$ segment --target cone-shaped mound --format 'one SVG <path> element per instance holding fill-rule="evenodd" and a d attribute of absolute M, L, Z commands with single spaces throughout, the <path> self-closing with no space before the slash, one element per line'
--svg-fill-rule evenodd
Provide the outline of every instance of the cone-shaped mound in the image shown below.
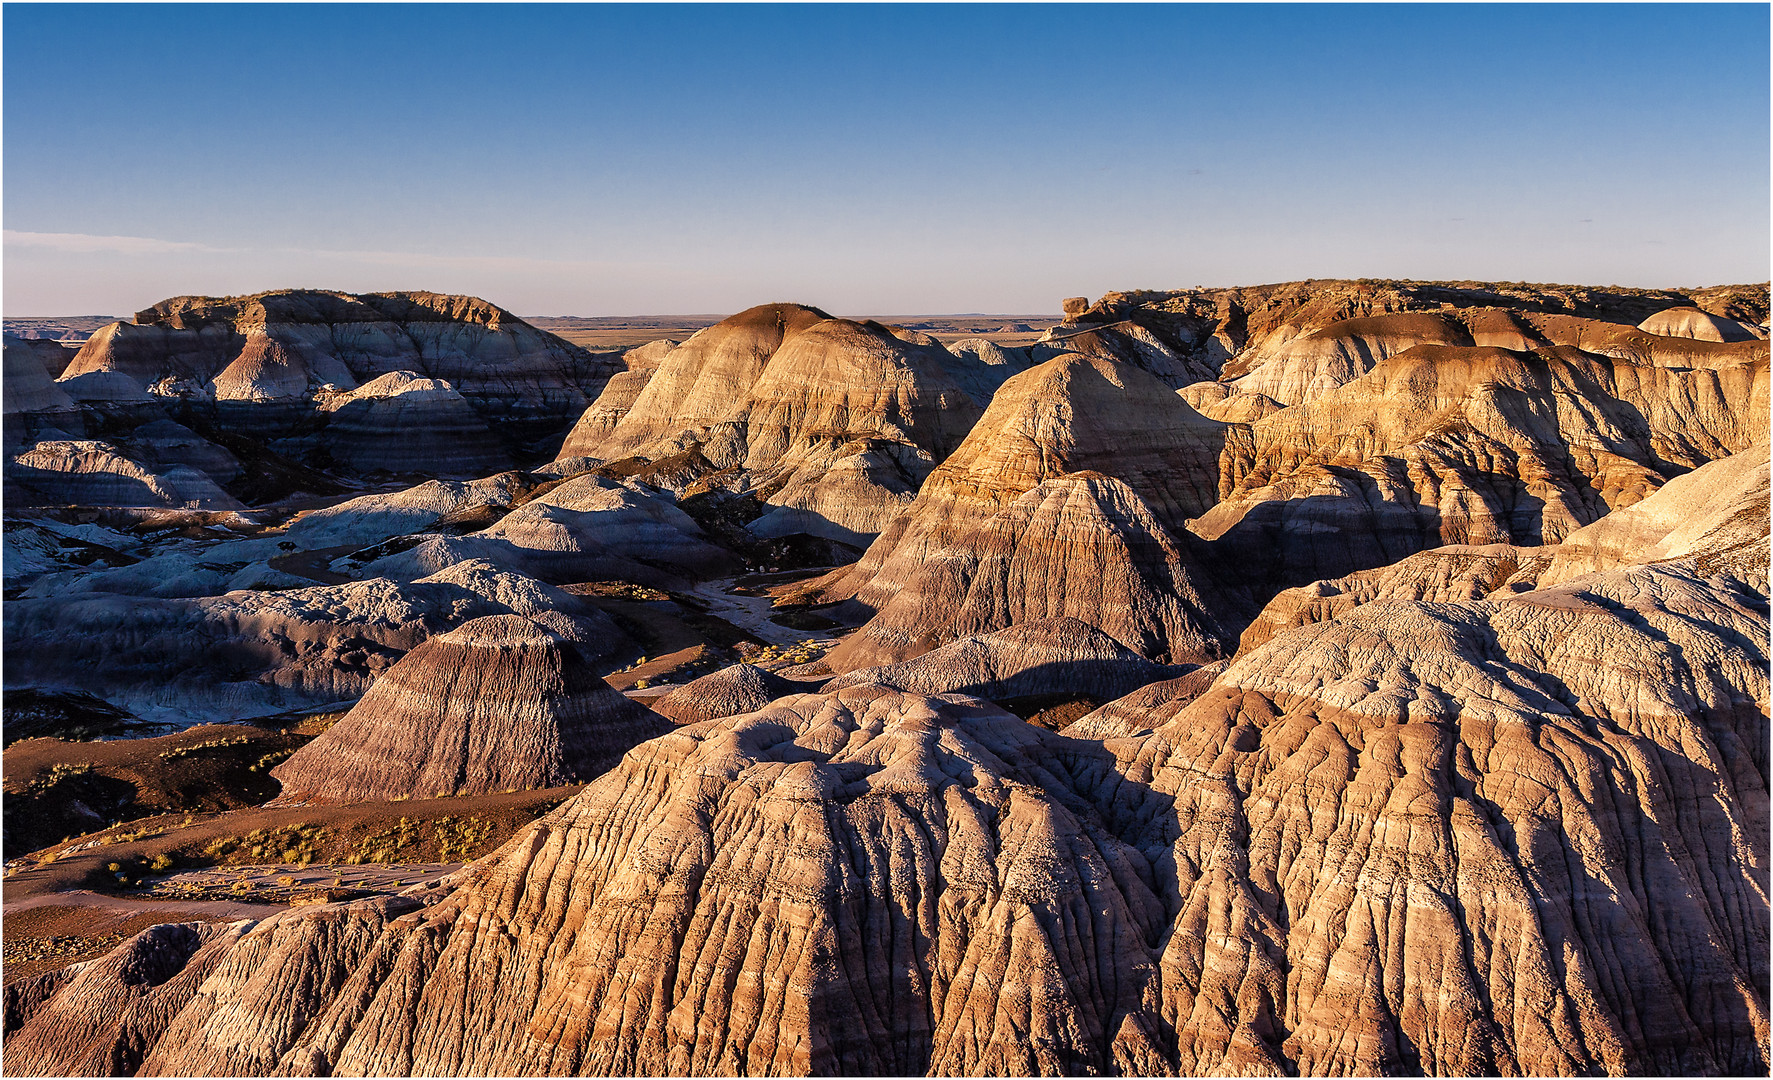
<path fill-rule="evenodd" d="M 994 515 L 947 541 L 935 555 L 915 562 L 896 552 L 869 587 L 889 598 L 869 622 L 828 654 L 825 661 L 838 671 L 898 662 L 962 637 L 1031 621 L 1069 616 L 1096 627 L 1150 660 L 1206 663 L 1228 652 L 1249 603 L 1235 588 L 1195 561 L 1187 543 L 1164 527 L 1151 507 L 1124 482 L 1095 472 L 1080 472 L 1044 482 Z"/>
<path fill-rule="evenodd" d="M 653 704 L 653 710 L 680 724 L 690 724 L 753 712 L 763 708 L 779 698 L 811 689 L 808 685 L 793 681 L 749 664 L 737 664 L 701 677 L 665 695 Z"/>
<path fill-rule="evenodd" d="M 961 693 L 998 700 L 1064 692 L 1103 698 L 1119 698 L 1139 687 L 1165 678 L 1176 670 L 1150 662 L 1103 632 L 1075 618 L 1064 617 L 1020 623 L 1003 630 L 964 638 L 902 663 L 857 670 L 826 683 L 823 693 L 860 685 L 879 685 L 919 694 Z"/>
<path fill-rule="evenodd" d="M 786 339 L 829 317 L 820 310 L 795 304 L 767 304 L 748 309 L 696 333 L 661 360 L 655 373 L 634 399 L 622 419 L 595 448 L 584 442 L 575 446 L 575 451 L 609 459 L 636 454 L 651 456 L 648 445 L 687 429 L 704 429 L 725 420 L 741 402 Z"/>
<path fill-rule="evenodd" d="M 352 711 L 271 773 L 284 785 L 280 802 L 350 802 L 473 794 L 549 786 L 591 779 L 615 763 L 627 749 L 670 728 L 667 722 L 607 686 L 569 637 L 518 615 L 497 615 L 473 620 L 421 644 L 381 677 Z"/>
<path fill-rule="evenodd" d="M 855 566 L 805 586 L 806 599 L 824 602 L 856 598 L 862 613 L 881 610 L 923 569 L 952 555 L 957 544 L 1036 486 L 1070 472 L 1096 471 L 1121 481 L 1172 532 L 1217 502 L 1221 454 L 1229 428 L 1198 413 L 1172 390 L 1143 370 L 1103 358 L 1066 353 L 1006 381 L 960 447 L 927 478 L 911 505 L 896 517 Z"/>
<path fill-rule="evenodd" d="M 805 533 L 860 546 L 867 543 L 910 502 L 923 477 L 963 441 L 980 410 L 959 379 L 979 384 L 977 360 L 958 358 L 926 336 L 880 324 L 832 318 L 816 309 L 778 303 L 748 310 L 703 330 L 665 355 L 642 389 L 624 404 L 625 387 L 613 387 L 585 415 L 560 452 L 562 461 L 583 457 L 644 462 L 639 475 L 679 489 L 715 472 L 725 490 L 755 493 L 760 502 L 784 508 L 754 530 L 760 537 Z"/>

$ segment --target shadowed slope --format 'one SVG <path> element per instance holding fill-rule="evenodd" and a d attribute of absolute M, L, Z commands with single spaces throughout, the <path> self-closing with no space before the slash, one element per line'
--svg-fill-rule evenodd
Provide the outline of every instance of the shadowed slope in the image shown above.
<path fill-rule="evenodd" d="M 632 746 L 664 731 L 668 725 L 649 710 L 626 699 L 604 682 L 572 639 L 583 634 L 563 617 L 503 615 L 476 619 L 421 643 L 381 676 L 349 713 L 271 773 L 283 786 L 280 803 L 340 803 L 464 795 L 553 786 L 592 779 Z"/>
<path fill-rule="evenodd" d="M 800 598 L 828 601 L 853 597 L 860 610 L 879 614 L 830 656 L 837 670 L 897 661 L 961 636 L 993 630 L 1030 618 L 1073 616 L 1097 626 L 1151 658 L 1176 659 L 1215 651 L 1222 617 L 1201 602 L 1212 587 L 1197 578 L 1178 534 L 1181 523 L 1216 500 L 1219 455 L 1226 426 L 1202 417 L 1160 382 L 1140 369 L 1097 358 L 1065 355 L 1007 380 L 965 442 L 926 482 L 915 501 L 872 545 L 859 563 L 798 591 Z"/>

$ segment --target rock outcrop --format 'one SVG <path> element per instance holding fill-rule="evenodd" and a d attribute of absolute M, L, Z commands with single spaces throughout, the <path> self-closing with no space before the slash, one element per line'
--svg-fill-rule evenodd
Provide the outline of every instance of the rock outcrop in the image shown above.
<path fill-rule="evenodd" d="M 1061 729 L 1061 734 L 1076 738 L 1100 740 L 1143 737 L 1172 720 L 1177 713 L 1210 688 L 1231 662 L 1227 659 L 1194 668 L 1179 676 L 1147 684 L 1088 713 Z"/>
<path fill-rule="evenodd" d="M 1292 343 L 1352 321 L 1422 313 L 1445 324 L 1436 334 L 1470 335 L 1472 344 L 1517 349 L 1550 344 L 1582 344 L 1567 335 L 1598 325 L 1628 331 L 1655 314 L 1671 308 L 1694 308 L 1747 325 L 1766 325 L 1769 301 L 1767 286 L 1727 286 L 1690 292 L 1576 286 L 1318 279 L 1264 286 L 1170 292 L 1111 292 L 1053 332 L 1072 351 L 1102 351 L 1126 362 L 1137 362 L 1127 349 L 1113 346 L 1114 337 L 1136 334 L 1160 347 L 1170 366 L 1172 386 L 1200 380 L 1237 380 L 1258 370 Z M 1358 375 L 1362 342 L 1348 339 L 1346 349 L 1321 341 L 1304 347 Z"/>
<path fill-rule="evenodd" d="M 673 349 L 600 438 L 623 458 L 544 490 L 533 473 L 414 488 L 308 514 L 282 534 L 212 543 L 199 569 L 268 581 L 270 550 L 361 548 L 341 564 L 404 578 L 176 600 L 80 592 L 75 578 L 145 590 L 184 554 L 115 550 L 111 569 L 47 576 L 63 538 L 101 547 L 111 534 L 35 528 L 7 541 L 47 572 L 4 608 L 8 685 L 80 686 L 149 718 L 266 712 L 362 698 L 348 718 L 279 770 L 289 799 L 400 797 L 601 776 L 484 859 L 397 897 L 286 910 L 228 927 L 157 926 L 89 963 L 7 987 L 3 1067 L 14 1075 L 1766 1075 L 1770 1057 L 1770 732 L 1766 289 L 1673 291 L 1310 281 L 1255 289 L 1125 295 L 1067 308 L 1066 348 L 1001 382 L 917 336 L 784 305 L 752 310 Z M 614 622 L 548 581 L 716 570 L 694 523 L 645 482 L 669 474 L 679 489 L 751 495 L 777 513 L 841 523 L 843 507 L 896 507 L 859 564 L 798 587 L 790 601 L 847 604 L 870 619 L 823 658 L 839 674 L 817 692 L 743 665 L 677 689 L 650 715 L 596 679 L 592 654 L 629 648 Z M 1056 733 L 1020 720 L 989 700 L 1053 693 L 1119 697 Z M 956 447 L 932 399 L 950 388 L 985 412 Z M 1683 308 L 1737 324 L 1753 340 L 1707 341 Z"/>
<path fill-rule="evenodd" d="M 1203 418 L 1167 387 L 1140 369 L 1098 358 L 1067 354 L 1006 381 L 962 447 L 928 478 L 913 504 L 873 543 L 858 564 L 800 591 L 800 598 L 829 602 L 851 598 L 859 612 L 874 618 L 827 658 L 836 671 L 896 662 L 955 639 L 1032 619 L 1072 615 L 1098 627 L 1149 659 L 1173 662 L 1213 658 L 1229 640 L 1225 632 L 1248 602 L 1221 593 L 1195 566 L 1181 525 L 1214 503 L 1226 426 Z"/>
<path fill-rule="evenodd" d="M 9 985 L 3 1065 L 12 1075 L 111 1076 L 133 1075 L 140 1068 L 144 1052 L 164 1036 L 170 1022 L 189 1005 L 207 976 L 252 925 L 249 920 L 231 924 L 177 923 L 152 926 L 97 960 L 35 979 L 49 995 L 38 1001 L 30 986 Z"/>
<path fill-rule="evenodd" d="M 156 469 L 184 466 L 203 472 L 218 484 L 226 484 L 242 475 L 243 467 L 239 459 L 225 448 L 201 436 L 191 429 L 170 419 L 159 419 L 135 427 L 120 441 L 133 457 Z"/>
<path fill-rule="evenodd" d="M 668 501 L 596 475 L 582 475 L 563 482 L 523 502 L 487 528 L 459 536 L 438 536 L 423 540 L 408 549 L 367 563 L 360 573 L 411 581 L 475 559 L 560 584 L 597 580 L 624 580 L 662 588 L 677 588 L 694 579 L 718 576 L 734 566 L 729 553 L 709 543 L 697 522 Z"/>
<path fill-rule="evenodd" d="M 120 371 L 146 386 L 171 377 L 222 403 L 239 405 L 300 404 L 327 386 L 349 391 L 398 370 L 449 383 L 487 420 L 520 442 L 560 430 L 584 410 L 618 368 L 612 357 L 589 352 L 535 328 L 483 299 L 427 293 L 354 294 L 295 290 L 236 297 L 178 297 L 141 311 L 131 323 L 116 322 L 93 333 L 66 371 L 69 377 L 97 371 Z"/>
<path fill-rule="evenodd" d="M 671 691 L 652 704 L 652 709 L 676 723 L 685 725 L 758 711 L 779 698 L 806 691 L 809 687 L 750 664 L 736 664 L 705 675 Z"/>
<path fill-rule="evenodd" d="M 297 515 L 290 523 L 285 534 L 287 541 L 305 550 L 346 546 L 366 548 L 392 538 L 423 532 L 449 517 L 506 511 L 536 486 L 514 470 L 472 481 L 434 480 L 395 492 L 362 496 Z"/>
<path fill-rule="evenodd" d="M 985 365 L 957 358 L 923 335 L 829 317 L 816 309 L 778 303 L 751 309 L 701 331 L 668 353 L 615 426 L 596 444 L 575 436 L 561 454 L 613 460 L 638 459 L 669 470 L 656 478 L 682 487 L 715 473 L 732 492 L 750 492 L 782 513 L 767 512 L 757 527 L 762 537 L 801 532 L 861 546 L 909 503 L 929 470 L 960 445 L 980 410 L 956 379 L 957 372 L 973 376 Z M 669 464 L 692 459 L 697 465 L 685 473 Z M 601 428 L 601 407 L 585 423 Z"/>
<path fill-rule="evenodd" d="M 1651 337 L 1632 330 L 1618 357 L 1562 345 L 1525 352 L 1497 348 L 1419 345 L 1381 361 L 1366 375 L 1237 430 L 1225 454 L 1225 499 L 1189 526 L 1197 534 L 1244 554 L 1251 577 L 1283 587 L 1393 562 L 1413 552 L 1449 544 L 1551 545 L 1609 512 L 1640 500 L 1676 475 L 1765 439 L 1768 366 L 1766 342 L 1723 344 Z"/>
<path fill-rule="evenodd" d="M 1272 599 L 1241 636 L 1240 656 L 1291 627 L 1324 622 L 1376 601 L 1414 601 L 1440 604 L 1503 598 L 1566 582 L 1590 573 L 1655 565 L 1677 567 L 1702 577 L 1731 576 L 1764 591 L 1768 565 L 1769 449 L 1764 442 L 1675 479 L 1642 501 L 1612 513 L 1570 535 L 1562 544 L 1542 547 L 1452 545 L 1422 552 L 1390 565 L 1283 591 Z"/>
<path fill-rule="evenodd" d="M 1223 585 L 1216 571 L 1204 572 L 1189 550 L 1126 484 L 1094 472 L 1080 472 L 1045 482 L 915 564 L 904 549 L 888 558 L 856 603 L 867 606 L 875 596 L 886 596 L 874 617 L 825 657 L 835 671 L 899 662 L 959 638 L 1045 618 L 1072 617 L 1094 625 L 1142 656 L 1164 663 L 1204 662 L 1225 654 L 1250 604 L 1237 589 Z"/>
<path fill-rule="evenodd" d="M 588 781 L 615 764 L 629 748 L 670 728 L 666 721 L 607 686 L 590 661 L 612 649 L 608 641 L 580 650 L 585 631 L 570 619 L 551 613 L 540 616 L 499 615 L 475 619 L 424 641 L 382 674 L 348 713 L 270 773 L 282 784 L 280 804 L 339 803 L 470 795 Z"/>
<path fill-rule="evenodd" d="M 1723 342 L 1751 340 L 1758 336 L 1735 320 L 1714 315 L 1696 308 L 1671 308 L 1657 313 L 1639 324 L 1639 329 L 1655 335 Z"/>
<path fill-rule="evenodd" d="M 1627 566 L 1681 561 L 1707 572 L 1726 570 L 1747 574 L 1767 572 L 1769 533 L 1769 445 L 1763 442 L 1679 476 L 1642 501 L 1612 513 L 1571 534 L 1552 551 L 1553 561 L 1539 580 L 1547 584 L 1565 581 L 1585 573 Z"/>
<path fill-rule="evenodd" d="M 628 413 L 665 359 L 680 343 L 670 340 L 660 340 L 628 350 L 621 355 L 625 369 L 614 374 L 597 397 L 579 418 L 567 435 L 558 456 L 562 461 L 595 456 L 604 441 Z"/>
<path fill-rule="evenodd" d="M 5 414 L 69 410 L 74 403 L 53 380 L 53 376 L 46 366 L 44 354 L 71 353 L 55 342 L 22 339 L 6 334 L 0 352 L 4 359 L 4 385 L 0 396 Z"/>
<path fill-rule="evenodd" d="M 138 380 L 123 372 L 107 370 L 91 370 L 77 373 L 71 370 L 56 384 L 66 395 L 79 404 L 97 406 L 151 406 L 157 404 L 157 399 Z"/>
<path fill-rule="evenodd" d="M 185 464 L 170 464 L 156 471 L 126 456 L 114 445 L 94 440 L 41 441 L 7 460 L 6 478 L 10 487 L 8 505 L 74 505 L 136 507 L 177 507 L 214 510 L 239 509 L 241 504 L 221 489 L 211 477 Z"/>

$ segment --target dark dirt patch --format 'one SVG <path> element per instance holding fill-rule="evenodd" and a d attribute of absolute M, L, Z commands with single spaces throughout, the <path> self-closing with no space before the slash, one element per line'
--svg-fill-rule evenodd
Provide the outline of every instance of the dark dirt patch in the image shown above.
<path fill-rule="evenodd" d="M 646 689 L 662 685 L 680 685 L 737 662 L 738 654 L 733 650 L 698 645 L 656 657 L 646 656 L 639 662 L 605 676 L 605 681 L 617 690 Z"/>
<path fill-rule="evenodd" d="M 1067 694 L 1044 694 L 1004 700 L 997 702 L 1001 707 L 1033 724 L 1055 732 L 1101 706 L 1102 702 L 1090 697 Z"/>
<path fill-rule="evenodd" d="M 807 631 L 825 631 L 844 627 L 846 624 L 810 612 L 800 611 L 788 611 L 770 615 L 770 621 L 791 629 Z"/>
<path fill-rule="evenodd" d="M 166 736 L 99 742 L 68 742 L 52 739 L 30 739 L 9 746 L 4 755 L 5 859 L 114 823 L 169 813 L 211 813 L 256 805 L 276 796 L 281 789 L 268 770 L 313 737 L 296 731 L 282 732 L 244 725 L 204 725 Z"/>
<path fill-rule="evenodd" d="M 720 650 L 732 650 L 742 642 L 759 643 L 754 636 L 725 620 L 703 612 L 704 602 L 687 594 L 669 594 L 624 582 L 595 582 L 567 586 L 566 590 L 581 596 L 610 616 L 636 642 L 637 652 L 618 658 L 627 661 L 639 656 L 653 657 L 698 647 Z"/>
<path fill-rule="evenodd" d="M 624 581 L 606 581 L 602 582 L 586 582 L 564 586 L 563 590 L 577 595 L 598 597 L 608 599 L 621 599 L 645 602 L 667 601 L 671 598 L 665 592 L 646 586 Z"/>
<path fill-rule="evenodd" d="M 36 688 L 6 689 L 0 709 L 0 724 L 3 728 L 5 745 L 10 746 L 24 739 L 45 738 L 79 740 L 141 736 L 165 730 L 165 726 L 142 721 L 126 711 L 86 692 Z"/>
<path fill-rule="evenodd" d="M 147 818 L 57 844 L 9 862 L 4 891 L 7 905 L 41 896 L 81 889 L 109 892 L 129 890 L 157 874 L 203 866 L 260 864 L 265 862 L 346 864 L 465 862 L 486 855 L 520 829 L 582 789 L 583 784 L 549 789 L 454 798 L 358 804 L 346 806 L 250 807 L 217 814 L 169 814 Z"/>
<path fill-rule="evenodd" d="M 9 983 L 98 957 L 136 933 L 158 923 L 180 921 L 174 912 L 146 912 L 132 916 L 71 906 L 44 906 L 6 914 L 4 942 L 0 947 L 0 970 L 4 970 L 4 982 Z"/>

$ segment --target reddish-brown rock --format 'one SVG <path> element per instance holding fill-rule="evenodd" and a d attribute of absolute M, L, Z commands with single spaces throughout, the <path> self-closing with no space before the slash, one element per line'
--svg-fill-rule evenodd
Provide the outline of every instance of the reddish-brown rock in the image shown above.
<path fill-rule="evenodd" d="M 651 711 L 625 698 L 602 680 L 591 661 L 608 647 L 581 650 L 576 640 L 583 632 L 564 617 L 503 615 L 476 619 L 424 641 L 379 677 L 352 710 L 271 772 L 283 787 L 279 803 L 344 803 L 452 796 L 547 787 L 590 780 L 616 762 L 632 746 L 661 733 L 669 726 Z"/>

